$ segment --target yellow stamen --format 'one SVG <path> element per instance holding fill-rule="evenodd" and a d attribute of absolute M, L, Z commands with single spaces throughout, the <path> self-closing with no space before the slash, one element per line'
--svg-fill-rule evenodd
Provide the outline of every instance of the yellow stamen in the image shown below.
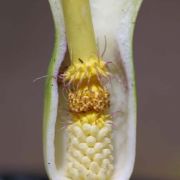
<path fill-rule="evenodd" d="M 105 111 L 109 106 L 110 105 L 109 98 L 109 94 L 107 90 L 98 85 L 93 85 L 89 86 L 81 87 L 75 91 L 70 92 L 68 95 L 68 100 L 69 110 L 72 112 L 78 113 L 90 111 L 101 112 Z"/>

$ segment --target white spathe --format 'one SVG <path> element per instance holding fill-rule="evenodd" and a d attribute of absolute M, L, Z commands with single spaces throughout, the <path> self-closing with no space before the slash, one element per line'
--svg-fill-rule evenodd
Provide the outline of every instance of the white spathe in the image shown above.
<path fill-rule="evenodd" d="M 107 43 L 107 47 L 103 59 L 110 61 L 118 68 L 112 71 L 120 77 L 118 69 L 123 67 L 126 84 L 125 86 L 123 82 L 116 79 L 112 79 L 112 87 L 109 87 L 111 95 L 111 112 L 115 112 L 121 110 L 123 111 L 123 115 L 114 117 L 113 121 L 117 128 L 113 132 L 114 143 L 115 149 L 114 153 L 115 159 L 115 170 L 112 180 L 128 180 L 130 177 L 133 169 L 135 156 L 136 132 L 136 102 L 134 86 L 135 86 L 134 79 L 134 74 L 132 58 L 132 39 L 135 19 L 142 0 L 90 0 L 92 17 L 93 19 L 93 24 L 100 53 L 103 52 L 105 45 L 105 38 Z M 52 78 L 51 83 L 52 87 L 50 103 L 50 110 L 49 110 L 47 126 L 44 141 L 44 153 L 46 169 L 49 176 L 52 180 L 64 180 L 64 171 L 63 167 L 59 169 L 56 165 L 55 154 L 55 130 L 58 108 L 58 88 L 56 80 Z M 56 34 L 56 49 L 54 53 L 54 61 L 55 61 L 52 75 L 57 76 L 59 68 L 64 58 L 66 50 L 66 43 L 64 29 L 64 22 L 62 13 L 61 0 L 49 0 L 54 19 Z M 62 158 L 65 154 L 65 148 L 62 147 Z M 64 142 L 66 142 L 65 138 Z"/>

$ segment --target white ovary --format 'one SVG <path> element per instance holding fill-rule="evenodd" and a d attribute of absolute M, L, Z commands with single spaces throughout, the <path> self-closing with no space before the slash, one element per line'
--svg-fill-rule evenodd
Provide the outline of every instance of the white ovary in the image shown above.
<path fill-rule="evenodd" d="M 66 158 L 66 176 L 68 179 L 75 180 L 107 180 L 111 179 L 113 172 L 113 156 L 112 133 L 112 127 L 106 121 L 103 127 L 98 127 L 98 125 L 85 124 L 79 125 L 75 123 L 71 124 L 67 129 L 68 138 L 68 142 Z"/>

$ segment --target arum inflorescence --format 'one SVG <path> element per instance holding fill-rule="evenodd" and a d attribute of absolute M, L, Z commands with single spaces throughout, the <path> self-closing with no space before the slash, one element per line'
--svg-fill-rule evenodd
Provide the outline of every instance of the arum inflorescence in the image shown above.
<path fill-rule="evenodd" d="M 68 92 L 68 104 L 69 112 L 71 115 L 72 123 L 67 128 L 67 136 L 68 136 L 66 160 L 65 165 L 66 178 L 78 180 L 79 179 L 110 179 L 113 172 L 113 157 L 112 153 L 113 149 L 112 140 L 112 128 L 108 121 L 110 121 L 110 117 L 107 111 L 110 105 L 109 94 L 108 90 L 103 85 L 101 82 L 101 78 L 107 78 L 110 74 L 107 69 L 105 62 L 97 56 L 97 51 L 91 18 L 90 9 L 88 0 L 83 0 L 74 2 L 66 0 L 62 1 L 67 32 L 68 46 L 71 53 L 71 64 L 63 75 L 63 84 L 67 84 Z"/>
<path fill-rule="evenodd" d="M 108 180 L 112 179 L 119 180 L 125 180 L 129 178 L 133 167 L 135 150 L 135 102 L 134 91 L 133 68 L 131 62 L 131 44 L 134 22 L 141 0 L 110 0 L 112 1 L 102 0 L 95 1 L 93 0 L 49 0 L 54 18 L 56 34 L 55 37 L 55 47 L 48 75 L 58 78 L 48 78 L 46 84 L 46 92 L 44 122 L 44 147 L 45 163 L 48 175 L 53 180 L 62 180 L 66 179 L 77 180 Z M 105 21 L 110 22 L 112 17 L 114 22 L 108 25 Z M 103 57 L 99 55 L 104 46 L 103 52 Z M 105 36 L 106 43 L 101 43 Z M 66 38 L 67 42 L 68 51 L 66 51 Z M 62 124 L 66 124 L 65 128 L 62 129 Z"/>

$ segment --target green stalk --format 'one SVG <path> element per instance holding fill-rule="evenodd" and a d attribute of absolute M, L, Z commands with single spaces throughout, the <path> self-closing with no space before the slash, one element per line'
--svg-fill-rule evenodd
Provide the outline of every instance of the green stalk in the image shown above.
<path fill-rule="evenodd" d="M 96 55 L 97 50 L 96 48 L 96 44 L 94 32 L 92 22 L 90 8 L 89 0 L 64 0 L 62 1 L 64 16 L 66 31 L 68 46 L 70 54 L 71 61 L 74 62 L 78 60 L 79 58 L 82 59 L 86 59 L 92 56 Z"/>

